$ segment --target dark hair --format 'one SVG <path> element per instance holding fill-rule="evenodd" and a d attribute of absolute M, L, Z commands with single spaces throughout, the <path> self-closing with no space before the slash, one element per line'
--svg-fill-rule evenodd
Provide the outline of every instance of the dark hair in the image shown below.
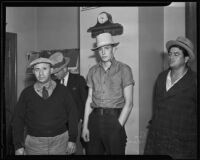
<path fill-rule="evenodd" d="M 178 45 L 173 45 L 169 47 L 168 52 L 169 52 L 172 47 L 176 47 L 180 49 L 181 50 L 182 50 L 184 57 L 189 57 L 189 55 L 186 49 Z"/>

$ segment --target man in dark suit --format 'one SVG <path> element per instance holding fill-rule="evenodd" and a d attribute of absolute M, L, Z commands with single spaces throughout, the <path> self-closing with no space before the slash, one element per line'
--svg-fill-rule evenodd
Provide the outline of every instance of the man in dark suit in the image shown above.
<path fill-rule="evenodd" d="M 53 66 L 54 70 L 53 73 L 54 75 L 57 79 L 57 83 L 60 83 L 67 87 L 71 91 L 73 99 L 75 100 L 77 108 L 78 114 L 79 125 L 78 126 L 78 132 L 77 145 L 77 149 L 76 154 L 78 155 L 83 154 L 83 146 L 86 145 L 82 143 L 85 143 L 80 139 L 82 124 L 82 119 L 83 121 L 85 103 L 87 98 L 87 94 L 88 89 L 84 77 L 78 74 L 74 74 L 70 73 L 68 69 L 68 65 L 70 61 L 70 58 L 66 57 L 65 58 L 61 52 L 56 52 L 50 56 L 50 60 L 52 60 L 54 64 Z M 82 144 L 80 142 L 81 140 Z"/>

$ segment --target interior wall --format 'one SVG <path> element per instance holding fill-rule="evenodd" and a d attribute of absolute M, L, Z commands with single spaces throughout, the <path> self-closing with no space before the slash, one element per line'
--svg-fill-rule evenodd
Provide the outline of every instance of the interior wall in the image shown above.
<path fill-rule="evenodd" d="M 138 42 L 138 7 L 101 7 L 93 9 L 84 11 L 80 11 L 80 53 L 81 71 L 85 78 L 88 72 L 89 68 L 97 63 L 94 52 L 91 51 L 91 47 L 92 49 L 95 42 L 95 39 L 91 37 L 91 33 L 87 33 L 87 29 L 95 25 L 97 21 L 97 17 L 100 12 L 105 11 L 111 14 L 113 22 L 122 24 L 124 28 L 124 31 L 122 35 L 114 36 L 115 41 L 120 43 L 117 50 L 115 54 L 116 59 L 125 63 L 129 65 L 132 69 L 133 74 L 135 82 L 133 100 L 134 98 L 134 104 L 133 109 L 127 122 L 125 126 L 128 138 L 126 149 L 126 154 L 139 154 L 139 110 L 139 101 L 138 103 L 139 97 L 139 65 Z"/>
<path fill-rule="evenodd" d="M 7 24 L 6 28 L 6 32 L 10 32 L 17 33 L 17 98 L 25 86 L 24 79 L 25 81 L 25 74 L 27 63 L 26 54 L 30 51 L 37 51 L 47 49 L 64 49 L 79 48 L 79 7 L 6 7 L 6 20 Z"/>
<path fill-rule="evenodd" d="M 164 11 L 163 7 L 139 7 L 139 79 L 140 83 L 139 90 L 139 120 L 140 150 L 140 154 L 143 154 L 143 152 L 146 140 L 147 130 L 148 121 L 151 119 L 152 111 L 152 101 L 153 87 L 156 79 L 158 75 L 162 70 L 162 61 L 163 45 L 164 33 L 163 35 L 164 29 L 164 21 L 163 19 L 164 15 Z"/>
<path fill-rule="evenodd" d="M 66 49 L 79 48 L 79 8 L 77 7 L 38 7 L 37 10 L 37 40 L 38 50 L 55 49 Z"/>
<path fill-rule="evenodd" d="M 179 36 L 186 36 L 185 27 L 185 2 L 172 2 L 171 5 L 164 7 L 164 44 L 163 49 L 165 53 L 167 53 L 167 51 L 165 45 L 169 40 L 174 40 Z M 163 69 L 167 69 L 168 67 L 166 54 L 165 55 L 165 59 L 163 65 Z"/>
<path fill-rule="evenodd" d="M 24 87 L 25 73 L 27 62 L 26 58 L 26 54 L 28 51 L 37 49 L 37 39 L 36 34 L 37 36 L 36 23 L 37 25 L 36 16 L 36 8 L 34 7 L 6 7 L 6 21 L 7 23 L 6 28 L 6 32 L 10 32 L 18 34 L 17 35 L 17 96 L 18 98 L 20 94 Z"/>

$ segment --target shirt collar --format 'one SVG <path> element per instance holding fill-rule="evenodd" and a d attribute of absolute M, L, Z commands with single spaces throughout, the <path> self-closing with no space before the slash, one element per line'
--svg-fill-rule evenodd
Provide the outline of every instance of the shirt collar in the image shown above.
<path fill-rule="evenodd" d="M 113 66 L 114 67 L 115 66 L 117 62 L 114 56 L 110 61 L 111 63 L 111 67 L 110 65 L 109 69 Z M 102 62 L 101 60 L 99 63 L 99 66 L 103 67 Z"/>
<path fill-rule="evenodd" d="M 63 79 L 68 79 L 69 75 L 69 72 L 67 72 Z"/>
<path fill-rule="evenodd" d="M 35 85 L 34 85 L 36 90 L 41 91 L 43 88 L 44 87 L 48 90 L 51 88 L 55 88 L 56 82 L 52 80 L 50 80 L 50 81 L 44 84 L 43 84 L 36 82 Z"/>

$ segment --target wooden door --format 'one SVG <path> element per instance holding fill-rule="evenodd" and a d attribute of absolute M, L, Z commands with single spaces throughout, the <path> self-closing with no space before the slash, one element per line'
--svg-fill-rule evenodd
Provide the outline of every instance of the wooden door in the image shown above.
<path fill-rule="evenodd" d="M 12 120 L 14 109 L 15 104 L 16 106 L 17 98 L 17 81 L 16 77 L 17 71 L 17 59 L 16 55 L 17 51 L 17 34 L 13 33 L 6 33 L 6 39 L 5 58 L 5 68 L 4 72 L 5 82 L 5 106 L 5 110 L 6 116 L 5 114 L 6 120 L 6 154 L 10 155 L 13 151 L 12 134 Z"/>

